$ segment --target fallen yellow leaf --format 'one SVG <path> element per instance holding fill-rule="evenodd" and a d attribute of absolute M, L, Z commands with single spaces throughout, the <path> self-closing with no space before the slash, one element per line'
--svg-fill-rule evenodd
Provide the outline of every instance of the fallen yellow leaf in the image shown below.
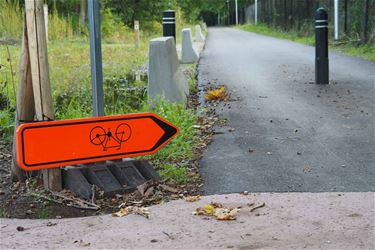
<path fill-rule="evenodd" d="M 226 90 L 224 86 L 221 87 L 217 89 L 208 91 L 206 95 L 205 94 L 205 99 L 206 101 L 215 100 L 225 100 L 227 99 L 227 95 Z"/>
<path fill-rule="evenodd" d="M 217 220 L 235 220 L 236 218 L 237 212 L 238 214 L 239 209 L 235 208 L 229 208 L 231 209 L 225 208 L 219 208 L 215 210 L 214 216 L 215 216 Z"/>
<path fill-rule="evenodd" d="M 127 206 L 129 207 L 122 208 L 117 212 L 112 214 L 113 217 L 121 217 L 125 216 L 129 214 L 135 214 L 143 216 L 148 219 L 150 217 L 150 213 L 148 208 L 132 206 Z"/>
<path fill-rule="evenodd" d="M 197 208 L 195 212 L 192 214 L 196 215 L 200 215 L 211 216 L 215 217 L 215 219 L 220 220 L 235 220 L 237 214 L 240 210 L 237 208 L 227 208 L 222 205 L 223 204 L 217 203 L 213 203 L 205 205 L 203 207 Z"/>

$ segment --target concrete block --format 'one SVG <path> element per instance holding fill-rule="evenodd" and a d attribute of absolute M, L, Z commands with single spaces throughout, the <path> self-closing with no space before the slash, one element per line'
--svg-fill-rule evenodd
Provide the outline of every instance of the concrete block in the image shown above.
<path fill-rule="evenodd" d="M 99 165 L 100 164 L 96 164 L 94 165 L 90 165 L 87 169 L 87 178 L 89 182 L 97 186 L 102 190 L 103 190 L 105 195 L 113 195 L 117 193 L 121 193 L 123 191 L 123 187 L 122 186 L 107 167 L 107 166 L 103 164 Z"/>
<path fill-rule="evenodd" d="M 157 173 L 151 165 L 147 160 L 138 160 L 133 162 L 137 169 L 147 181 L 148 180 L 160 181 L 161 179 Z"/>
<path fill-rule="evenodd" d="M 71 169 L 66 169 L 62 170 L 63 178 L 63 187 L 70 190 L 80 197 L 87 199 L 91 199 L 92 195 L 92 185 L 88 182 L 81 169 L 77 168 L 69 168 Z"/>
<path fill-rule="evenodd" d="M 157 38 L 150 41 L 149 57 L 148 80 L 148 99 L 150 103 L 157 98 L 164 97 L 167 101 L 181 103 L 186 103 L 189 92 L 188 83 L 179 67 L 180 66 L 177 54 L 175 42 L 173 37 L 160 37 L 162 38 Z"/>
<path fill-rule="evenodd" d="M 181 62 L 184 63 L 193 63 L 197 62 L 199 58 L 198 54 L 193 47 L 192 37 L 190 28 L 184 28 L 186 29 L 182 29 L 182 50 L 181 55 L 182 53 Z"/>
<path fill-rule="evenodd" d="M 128 162 L 123 162 L 114 164 L 109 166 L 110 171 L 115 175 L 121 184 L 122 185 L 127 189 L 134 189 L 138 186 L 144 183 L 146 180 L 133 164 L 133 161 L 126 161 Z"/>
<path fill-rule="evenodd" d="M 205 40 L 205 38 L 202 32 L 201 26 L 200 25 L 196 25 L 195 28 L 195 41 L 198 42 L 204 42 Z"/>

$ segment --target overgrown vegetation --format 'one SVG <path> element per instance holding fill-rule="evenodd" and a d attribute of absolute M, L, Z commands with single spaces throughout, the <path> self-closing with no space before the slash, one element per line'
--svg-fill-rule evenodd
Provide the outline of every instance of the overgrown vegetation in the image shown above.
<path fill-rule="evenodd" d="M 110 9 L 107 4 L 112 1 L 103 1 L 101 16 L 103 70 L 105 101 L 105 113 L 109 115 L 151 111 L 168 120 L 180 128 L 180 135 L 156 154 L 148 157 L 158 168 L 162 177 L 166 180 L 182 184 L 187 182 L 186 168 L 188 163 L 194 156 L 194 144 L 197 139 L 197 133 L 193 128 L 197 120 L 196 112 L 182 105 L 169 103 L 162 100 L 154 107 L 147 106 L 147 93 L 146 89 L 147 77 L 143 67 L 147 62 L 148 54 L 148 43 L 150 39 L 161 35 L 161 23 L 156 20 L 156 12 L 144 21 L 150 22 L 141 22 L 141 43 L 139 49 L 134 46 L 134 35 L 130 23 L 125 21 L 112 4 Z M 92 116 L 92 106 L 90 62 L 87 21 L 87 13 L 84 13 L 83 25 L 80 19 L 81 13 L 76 10 L 87 1 L 71 0 L 61 1 L 47 1 L 49 8 L 49 31 L 48 54 L 50 70 L 50 77 L 53 93 L 53 102 L 56 119 L 72 119 Z M 23 1 L 11 0 L 0 2 L 0 37 L 3 42 L 0 46 L 0 137 L 7 140 L 11 140 L 13 135 L 18 77 L 18 66 L 20 59 L 20 43 L 23 26 Z M 178 17 L 177 30 L 183 27 L 192 27 Z M 48 216 L 42 209 L 38 217 L 43 218 Z M 156 4 L 160 9 L 165 5 Z M 178 31 L 177 42 L 181 39 Z"/>

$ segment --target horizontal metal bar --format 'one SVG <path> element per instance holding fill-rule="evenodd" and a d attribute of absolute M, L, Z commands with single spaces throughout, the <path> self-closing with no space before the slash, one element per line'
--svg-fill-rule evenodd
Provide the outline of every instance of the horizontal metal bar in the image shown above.
<path fill-rule="evenodd" d="M 173 17 L 163 17 L 163 20 L 175 20 L 175 18 Z"/>
<path fill-rule="evenodd" d="M 323 25 L 319 26 L 315 26 L 315 28 L 328 28 L 328 26 L 326 25 Z"/>
<path fill-rule="evenodd" d="M 328 20 L 315 20 L 315 22 L 319 23 L 320 22 L 328 22 Z"/>
<path fill-rule="evenodd" d="M 162 22 L 162 24 L 175 24 L 175 22 Z"/>

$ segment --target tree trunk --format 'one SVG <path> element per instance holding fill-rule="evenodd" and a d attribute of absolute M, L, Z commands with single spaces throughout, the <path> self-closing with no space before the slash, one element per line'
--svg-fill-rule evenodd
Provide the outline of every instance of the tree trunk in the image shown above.
<path fill-rule="evenodd" d="M 284 0 L 284 7 L 283 5 L 284 11 L 284 30 L 287 30 L 288 19 L 287 4 L 287 0 Z"/>
<path fill-rule="evenodd" d="M 364 22 L 363 39 L 363 43 L 367 43 L 368 41 L 368 30 L 369 14 L 369 10 L 370 0 L 366 0 L 365 5 L 365 12 L 364 10 L 365 14 Z"/>
<path fill-rule="evenodd" d="M 345 0 L 344 3 L 344 31 L 346 36 L 348 36 L 348 0 Z"/>

